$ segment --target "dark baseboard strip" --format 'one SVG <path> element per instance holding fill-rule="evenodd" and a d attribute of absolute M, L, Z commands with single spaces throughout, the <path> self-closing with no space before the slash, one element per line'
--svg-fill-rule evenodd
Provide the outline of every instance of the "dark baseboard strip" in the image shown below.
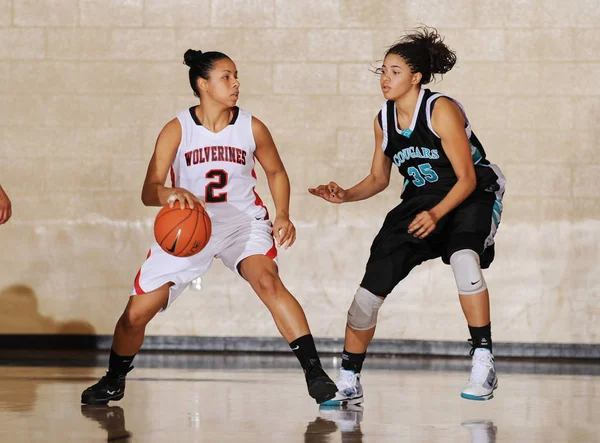
<path fill-rule="evenodd" d="M 274 337 L 207 337 L 185 336 L 146 336 L 143 347 L 143 351 L 216 352 L 247 353 L 289 353 L 289 348 L 282 338 Z M 113 336 L 103 335 L 55 335 L 33 334 L 0 334 L 0 349 L 55 350 L 109 350 Z M 600 344 L 521 343 L 494 343 L 494 352 L 498 357 L 521 358 L 574 359 L 600 360 Z M 375 339 L 369 347 L 369 354 L 396 356 L 402 355 L 423 356 L 466 356 L 470 348 L 468 342 Z M 339 354 L 343 346 L 343 339 L 316 338 L 316 342 L 319 352 L 325 354 Z"/>

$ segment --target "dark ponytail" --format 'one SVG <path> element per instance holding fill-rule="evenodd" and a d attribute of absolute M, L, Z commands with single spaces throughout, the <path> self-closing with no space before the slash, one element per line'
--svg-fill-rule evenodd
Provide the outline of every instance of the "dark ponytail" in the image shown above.
<path fill-rule="evenodd" d="M 195 96 L 200 97 L 197 81 L 200 77 L 208 81 L 211 70 L 212 71 L 214 62 L 229 58 L 226 54 L 214 51 L 204 53 L 199 50 L 188 49 L 184 55 L 184 64 L 189 67 L 189 77 L 190 85 L 194 92 Z"/>
<path fill-rule="evenodd" d="M 421 72 L 422 76 L 420 84 L 427 84 L 435 79 L 435 74 L 444 74 L 451 70 L 456 62 L 456 54 L 443 42 L 444 38 L 439 34 L 435 28 L 430 28 L 423 26 L 406 35 L 388 49 L 385 55 L 392 54 L 396 54 L 403 58 L 410 68 L 413 73 Z"/>

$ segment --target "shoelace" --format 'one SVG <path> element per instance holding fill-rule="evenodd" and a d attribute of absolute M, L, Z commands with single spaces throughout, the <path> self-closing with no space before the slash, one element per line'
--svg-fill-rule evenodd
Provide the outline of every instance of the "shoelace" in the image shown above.
<path fill-rule="evenodd" d="M 474 355 L 474 350 L 475 352 L 476 346 L 475 341 L 471 338 L 467 340 L 470 343 L 471 347 L 470 352 L 469 350 L 469 355 L 472 356 Z"/>

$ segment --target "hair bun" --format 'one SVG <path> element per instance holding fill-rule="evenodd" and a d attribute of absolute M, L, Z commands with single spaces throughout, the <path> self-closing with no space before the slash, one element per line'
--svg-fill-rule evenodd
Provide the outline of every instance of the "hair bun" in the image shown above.
<path fill-rule="evenodd" d="M 429 55 L 429 68 L 432 74 L 444 74 L 451 70 L 456 62 L 456 54 L 444 42 L 444 38 L 439 34 L 435 28 L 427 28 L 425 25 L 416 29 L 414 34 L 411 36 L 414 42 L 423 45 Z"/>
<path fill-rule="evenodd" d="M 185 53 L 184 56 L 184 64 L 185 64 L 190 67 L 198 62 L 203 53 L 199 50 L 188 49 Z"/>

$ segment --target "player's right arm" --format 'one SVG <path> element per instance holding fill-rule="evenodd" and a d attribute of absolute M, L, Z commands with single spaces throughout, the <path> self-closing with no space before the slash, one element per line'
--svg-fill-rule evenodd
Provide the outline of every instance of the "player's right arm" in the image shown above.
<path fill-rule="evenodd" d="M 204 202 L 187 190 L 182 188 L 174 188 L 164 186 L 168 174 L 177 152 L 181 139 L 182 131 L 180 122 L 175 118 L 166 124 L 158 136 L 153 155 L 149 163 L 145 180 L 143 185 L 141 197 L 143 203 L 147 206 L 163 206 L 170 202 L 171 208 L 177 199 L 184 210 L 186 201 L 192 209 L 196 202 L 204 207 Z"/>
<path fill-rule="evenodd" d="M 389 184 L 392 161 L 386 156 L 381 148 L 383 140 L 383 131 L 376 116 L 374 123 L 375 149 L 370 174 L 358 184 L 346 190 L 342 188 L 334 182 L 331 182 L 327 185 L 321 185 L 315 188 L 309 188 L 308 191 L 312 194 L 333 203 L 338 203 L 358 201 L 367 199 L 386 189 Z"/>

